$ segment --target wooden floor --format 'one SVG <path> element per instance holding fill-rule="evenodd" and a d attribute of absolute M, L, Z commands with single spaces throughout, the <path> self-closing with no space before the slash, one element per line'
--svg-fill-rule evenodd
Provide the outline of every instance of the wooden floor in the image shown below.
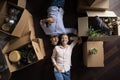
<path fill-rule="evenodd" d="M 71 76 L 72 80 L 120 80 L 120 38 L 107 42 L 104 42 L 104 49 L 105 57 L 104 64 L 105 62 L 105 67 L 101 68 L 88 68 L 83 65 L 82 54 L 83 56 L 82 49 L 82 45 L 80 45 L 76 46 L 73 52 L 76 53 L 72 55 L 72 61 L 73 65 L 71 71 Z M 10 80 L 55 80 L 54 77 L 53 71 L 53 67 L 51 61 L 50 62 L 50 57 L 52 53 L 52 48 L 54 47 L 47 44 L 50 43 L 45 40 L 50 39 L 46 36 L 45 35 L 40 27 L 39 22 L 40 19 L 46 17 L 46 11 L 48 4 L 45 2 L 49 2 L 51 0 L 28 0 L 27 5 L 27 9 L 32 13 L 34 21 L 34 24 L 36 32 L 36 37 L 40 37 L 44 39 L 45 44 L 46 56 L 44 60 L 42 60 L 35 64 L 31 66 L 16 72 L 14 72 Z M 77 21 L 77 17 L 75 12 L 74 9 L 75 4 L 73 4 L 75 0 L 65 0 L 67 1 L 67 5 L 65 8 L 65 16 L 64 21 L 66 26 L 76 26 Z M 120 15 L 120 0 L 110 0 L 110 10 L 116 11 L 115 12 L 119 17 Z M 72 3 L 73 6 L 71 6 Z M 67 8 L 68 7 L 70 8 Z M 73 21 L 70 21 L 71 20 Z"/>

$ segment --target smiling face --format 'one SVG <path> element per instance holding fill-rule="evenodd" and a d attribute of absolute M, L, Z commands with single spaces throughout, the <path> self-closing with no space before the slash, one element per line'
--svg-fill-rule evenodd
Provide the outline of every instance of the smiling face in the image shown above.
<path fill-rule="evenodd" d="M 58 41 L 59 41 L 58 36 L 55 36 L 51 37 L 51 42 L 53 45 L 57 45 Z"/>
<path fill-rule="evenodd" d="M 61 36 L 61 43 L 64 47 L 65 46 L 68 44 L 69 38 L 68 40 L 68 35 L 64 34 Z"/>

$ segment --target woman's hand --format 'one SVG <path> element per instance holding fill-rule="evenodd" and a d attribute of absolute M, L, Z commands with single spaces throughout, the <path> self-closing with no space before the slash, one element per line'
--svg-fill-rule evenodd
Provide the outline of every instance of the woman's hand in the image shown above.
<path fill-rule="evenodd" d="M 58 72 L 62 72 L 62 70 L 56 65 L 55 64 L 55 68 Z"/>

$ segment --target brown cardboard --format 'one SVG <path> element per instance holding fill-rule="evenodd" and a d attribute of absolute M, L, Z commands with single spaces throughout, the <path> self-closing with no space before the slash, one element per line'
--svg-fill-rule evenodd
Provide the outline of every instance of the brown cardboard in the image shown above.
<path fill-rule="evenodd" d="M 17 5 L 23 8 L 26 8 L 26 4 L 27 0 L 18 0 L 18 1 Z"/>
<path fill-rule="evenodd" d="M 84 64 L 88 67 L 104 67 L 104 55 L 103 42 L 101 41 L 87 41 L 89 42 L 85 42 L 83 46 L 83 54 Z M 95 48 L 99 51 L 95 54 L 91 54 L 90 56 L 89 51 L 91 48 Z M 99 45 L 99 46 L 98 47 L 98 45 Z"/>
<path fill-rule="evenodd" d="M 91 6 L 84 0 L 78 0 L 77 11 L 79 14 L 81 11 L 92 10 L 97 11 L 95 10 L 100 11 L 107 10 L 109 7 L 109 0 L 95 0 L 95 1 Z"/>
<path fill-rule="evenodd" d="M 26 44 L 31 41 L 30 36 L 30 34 L 28 34 L 20 38 L 15 38 L 6 43 L 7 44 L 3 47 L 2 51 L 4 54 L 9 52 L 13 50 L 18 48 L 23 45 Z"/>
<path fill-rule="evenodd" d="M 88 27 L 89 23 L 88 19 L 91 17 L 99 16 L 100 17 L 117 17 L 115 13 L 112 11 L 86 11 L 86 16 L 82 17 L 79 17 L 78 20 L 78 36 L 86 36 L 87 38 L 88 34 L 89 26 Z M 118 35 L 119 31 L 116 32 L 118 32 L 117 35 L 108 36 L 96 37 L 89 37 L 88 40 L 101 40 L 105 41 L 112 40 L 118 38 L 119 34 Z M 118 26 L 118 28 L 119 28 L 119 27 Z"/>
<path fill-rule="evenodd" d="M 106 1 L 104 0 L 86 0 L 87 3 L 91 6 L 99 5 L 99 3 Z"/>
<path fill-rule="evenodd" d="M 18 49 L 23 46 L 31 42 L 37 57 L 38 59 L 38 61 L 44 58 L 45 54 L 44 47 L 42 39 L 38 38 L 37 39 L 33 39 L 32 42 L 30 39 L 30 34 L 25 36 L 24 36 L 20 38 L 13 39 L 6 44 L 2 51 L 5 56 L 7 62 L 10 72 L 12 72 L 20 70 L 24 68 L 33 64 L 33 63 L 26 65 L 20 68 L 17 68 L 15 65 L 11 64 L 9 60 L 8 61 L 8 56 L 9 52 L 10 52 L 14 50 Z"/>
<path fill-rule="evenodd" d="M 29 29 L 25 28 L 26 30 L 23 31 L 30 31 L 31 34 L 30 35 L 31 40 L 34 39 L 35 39 L 35 31 L 34 27 L 33 18 L 31 15 L 28 19 L 28 24 L 27 22 Z"/>
<path fill-rule="evenodd" d="M 4 32 L 5 33 L 12 36 L 15 36 L 15 37 L 21 37 L 21 36 L 24 36 L 25 34 L 29 33 L 29 24 L 28 24 L 28 21 L 30 21 L 29 19 L 31 19 L 32 15 L 26 9 L 24 9 L 12 4 L 9 4 L 17 8 L 19 8 L 23 10 L 21 17 L 20 18 L 13 31 L 12 31 L 12 33 L 9 33 L 2 30 L 1 30 L 0 31 Z M 6 14 L 7 13 L 7 5 L 8 5 L 8 3 L 5 0 L 4 5 L 2 6 L 2 9 L 0 10 L 0 28 L 3 25 L 3 22 L 4 22 L 4 17 Z M 29 23 L 31 23 L 29 22 Z M 32 21 L 32 20 L 31 20 Z"/>

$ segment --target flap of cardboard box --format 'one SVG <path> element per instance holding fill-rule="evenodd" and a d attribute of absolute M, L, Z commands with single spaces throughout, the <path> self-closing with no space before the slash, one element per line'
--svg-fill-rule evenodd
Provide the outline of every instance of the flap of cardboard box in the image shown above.
<path fill-rule="evenodd" d="M 27 0 L 18 0 L 18 1 L 17 5 L 23 8 L 26 8 L 26 4 Z"/>
<path fill-rule="evenodd" d="M 26 35 L 20 38 L 16 38 L 11 40 L 6 44 L 2 50 L 2 51 L 4 54 L 9 52 L 22 46 L 23 45 L 28 43 L 29 41 L 30 43 L 30 34 Z"/>
<path fill-rule="evenodd" d="M 112 11 L 88 11 L 86 12 L 88 17 L 100 16 L 101 17 L 117 17 L 117 15 Z"/>
<path fill-rule="evenodd" d="M 78 19 L 78 31 L 79 29 L 78 34 L 80 36 L 87 36 L 88 34 L 88 17 L 81 17 L 79 18 Z"/>
<path fill-rule="evenodd" d="M 43 47 L 43 43 L 42 39 L 38 38 L 32 40 L 33 47 L 35 51 L 38 58 L 38 60 L 40 60 L 44 58 L 45 54 L 44 48 Z"/>

